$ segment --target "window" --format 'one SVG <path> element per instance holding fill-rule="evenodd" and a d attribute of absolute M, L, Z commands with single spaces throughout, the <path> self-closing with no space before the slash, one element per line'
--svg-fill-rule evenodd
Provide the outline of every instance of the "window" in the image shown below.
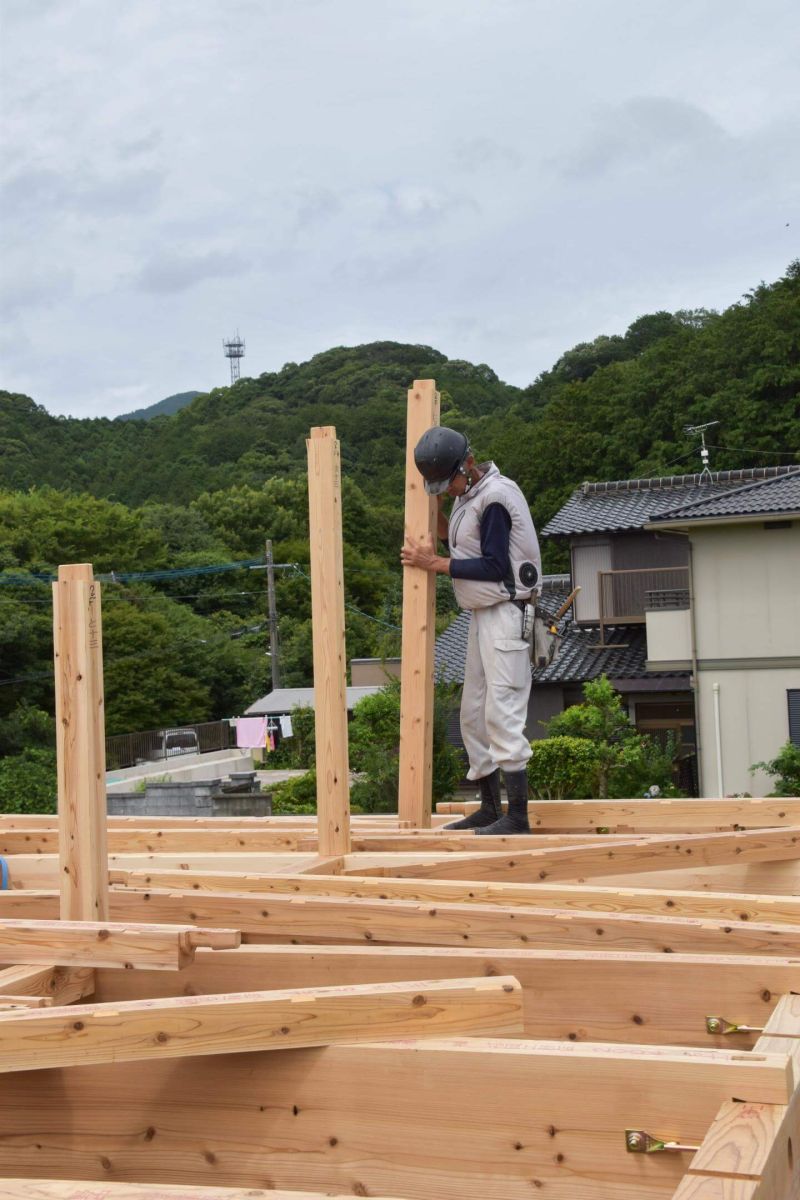
<path fill-rule="evenodd" d="M 789 740 L 794 745 L 800 747 L 800 689 L 790 689 L 787 691 L 788 707 L 789 733 Z"/>

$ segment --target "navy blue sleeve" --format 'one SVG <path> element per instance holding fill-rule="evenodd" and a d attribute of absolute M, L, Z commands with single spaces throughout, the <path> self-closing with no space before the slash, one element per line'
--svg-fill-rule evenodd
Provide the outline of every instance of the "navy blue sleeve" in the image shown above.
<path fill-rule="evenodd" d="M 480 531 L 481 557 L 468 559 L 451 559 L 450 573 L 453 578 L 483 581 L 500 582 L 508 575 L 510 563 L 509 554 L 509 544 L 511 525 L 511 518 L 506 508 L 501 503 L 494 503 L 487 506 L 481 518 Z"/>

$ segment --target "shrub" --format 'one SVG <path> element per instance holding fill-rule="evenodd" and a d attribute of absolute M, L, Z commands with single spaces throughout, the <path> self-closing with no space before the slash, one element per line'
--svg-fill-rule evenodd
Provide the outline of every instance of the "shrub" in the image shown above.
<path fill-rule="evenodd" d="M 299 815 L 315 815 L 317 810 L 316 805 L 316 772 L 312 769 L 302 776 L 293 778 L 272 787 L 272 813 L 278 815 L 290 814 Z"/>
<path fill-rule="evenodd" d="M 591 798 L 593 783 L 597 769 L 597 751 L 594 743 L 587 738 L 562 735 L 545 738 L 532 743 L 532 755 L 527 767 L 530 786 L 533 796 L 540 799 L 555 800 Z"/>
<path fill-rule="evenodd" d="M 398 680 L 392 680 L 378 692 L 359 701 L 355 708 L 349 732 L 350 768 L 358 775 L 351 788 L 351 801 L 365 812 L 392 812 L 398 808 L 400 719 L 400 686 Z M 434 804 L 450 796 L 463 773 L 462 762 L 457 750 L 447 742 L 446 734 L 449 714 L 454 704 L 454 687 L 438 681 L 434 693 L 433 720 L 433 765 L 432 796 Z"/>
<path fill-rule="evenodd" d="M 310 770 L 315 766 L 315 714 L 312 706 L 296 706 L 291 714 L 293 733 L 291 738 L 282 739 L 276 749 L 265 756 L 264 769 L 284 768 Z"/>
<path fill-rule="evenodd" d="M 675 740 L 669 737 L 664 747 L 648 735 L 639 734 L 629 720 L 621 698 L 604 675 L 583 686 L 584 701 L 553 717 L 546 726 L 548 734 L 588 740 L 594 745 L 595 756 L 590 795 L 595 798 L 625 798 L 639 795 L 655 785 L 664 795 L 679 796 L 683 794 L 672 783 L 672 767 L 675 754 Z"/>
<path fill-rule="evenodd" d="M 41 749 L 27 749 L 18 754 L 0 759 L 0 812 L 13 813 L 53 813 L 57 811 L 57 792 L 56 759 L 54 751 Z"/>
<path fill-rule="evenodd" d="M 750 769 L 751 773 L 761 770 L 776 779 L 775 789 L 770 795 L 780 797 L 800 797 L 800 748 L 789 741 L 783 745 L 775 758 L 771 761 L 754 763 Z"/>

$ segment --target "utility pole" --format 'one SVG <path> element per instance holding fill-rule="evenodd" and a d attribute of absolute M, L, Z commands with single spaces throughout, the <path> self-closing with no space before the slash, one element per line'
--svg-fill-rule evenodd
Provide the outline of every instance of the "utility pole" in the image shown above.
<path fill-rule="evenodd" d="M 281 686 L 278 647 L 278 625 L 275 592 L 275 582 L 271 539 L 266 539 L 266 554 L 268 601 L 268 617 L 270 648 L 272 689 L 276 690 Z"/>

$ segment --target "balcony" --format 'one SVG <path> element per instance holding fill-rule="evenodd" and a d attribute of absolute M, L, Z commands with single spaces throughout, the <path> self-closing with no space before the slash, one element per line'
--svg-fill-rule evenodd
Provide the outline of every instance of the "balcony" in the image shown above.
<path fill-rule="evenodd" d="M 646 611 L 669 609 L 674 610 L 689 609 L 689 588 L 688 567 L 656 567 L 643 569 L 598 571 L 599 617 L 601 626 L 619 624 L 644 623 Z"/>

